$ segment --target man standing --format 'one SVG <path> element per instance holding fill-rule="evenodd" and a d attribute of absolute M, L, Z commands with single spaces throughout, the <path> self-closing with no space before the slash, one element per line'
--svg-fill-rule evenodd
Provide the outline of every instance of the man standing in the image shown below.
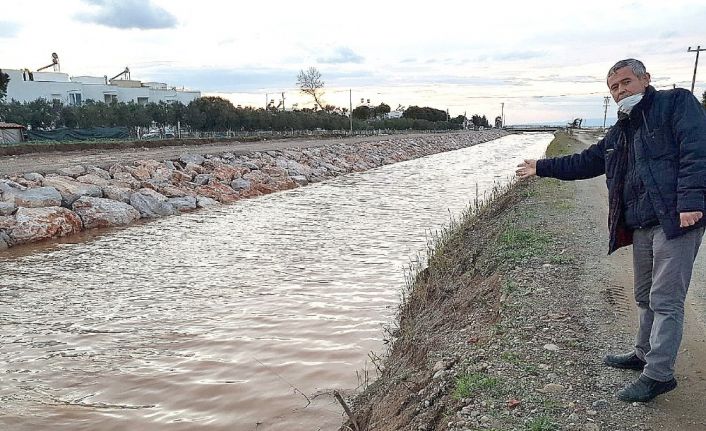
<path fill-rule="evenodd" d="M 586 179 L 605 174 L 609 193 L 609 254 L 623 246 L 633 244 L 634 292 L 638 310 L 639 326 L 633 351 L 624 354 L 606 355 L 603 360 L 607 366 L 643 371 L 639 378 L 618 392 L 618 398 L 627 402 L 646 402 L 675 388 L 674 367 L 683 332 L 684 304 L 691 277 L 694 262 L 704 233 L 706 180 L 706 110 L 691 93 L 682 89 L 656 91 L 650 84 L 650 76 L 642 62 L 627 58 L 616 63 L 608 72 L 607 82 L 611 95 L 618 105 L 618 120 L 603 139 L 580 153 L 558 158 L 525 161 L 518 166 L 517 173 L 520 178 L 539 176 L 569 180 Z"/>

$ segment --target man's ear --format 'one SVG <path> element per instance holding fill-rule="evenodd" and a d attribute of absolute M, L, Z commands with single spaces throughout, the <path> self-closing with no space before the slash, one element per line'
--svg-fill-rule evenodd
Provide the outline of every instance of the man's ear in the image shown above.
<path fill-rule="evenodd" d="M 644 78 L 646 82 L 645 88 L 646 87 L 650 84 L 651 80 L 651 76 L 650 74 L 646 72 Z"/>

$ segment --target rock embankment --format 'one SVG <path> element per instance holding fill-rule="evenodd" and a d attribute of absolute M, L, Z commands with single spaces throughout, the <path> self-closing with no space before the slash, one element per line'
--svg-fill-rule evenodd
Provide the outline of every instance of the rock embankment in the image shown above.
<path fill-rule="evenodd" d="M 344 142 L 316 148 L 255 152 L 239 156 L 229 153 L 211 155 L 185 154 L 175 160 L 142 160 L 129 164 L 114 164 L 110 166 L 77 166 L 61 169 L 54 173 L 29 172 L 0 180 L 0 249 L 74 234 L 87 229 L 124 226 L 140 219 L 149 219 L 173 215 L 215 205 L 232 203 L 242 199 L 307 185 L 347 173 L 363 171 L 384 165 L 466 147 L 503 136 L 502 130 L 458 133 L 409 138 L 401 136 L 372 142 L 349 144 Z"/>

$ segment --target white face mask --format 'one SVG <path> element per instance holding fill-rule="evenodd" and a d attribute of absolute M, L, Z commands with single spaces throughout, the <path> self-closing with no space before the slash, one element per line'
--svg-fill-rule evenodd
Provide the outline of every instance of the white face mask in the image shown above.
<path fill-rule="evenodd" d="M 644 93 L 639 93 L 622 99 L 617 102 L 618 106 L 618 110 L 626 114 L 630 114 L 633 108 L 640 102 L 644 95 Z"/>

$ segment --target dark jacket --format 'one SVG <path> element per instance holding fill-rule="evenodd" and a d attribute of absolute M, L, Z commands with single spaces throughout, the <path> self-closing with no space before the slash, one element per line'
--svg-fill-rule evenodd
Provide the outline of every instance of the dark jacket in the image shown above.
<path fill-rule="evenodd" d="M 639 103 L 634 107 L 629 116 L 623 113 L 618 113 L 618 120 L 615 127 L 620 128 L 619 140 L 616 146 L 616 157 L 627 166 L 624 170 L 625 174 L 622 189 L 622 212 L 624 224 L 627 229 L 631 230 L 659 225 L 659 220 L 644 183 L 640 177 L 636 164 L 634 142 L 634 137 L 643 123 L 642 113 L 650 110 L 656 91 L 648 89 Z M 621 170 L 616 164 L 616 169 Z"/>
<path fill-rule="evenodd" d="M 638 123 L 633 138 L 635 170 L 644 185 L 654 211 L 668 239 L 673 239 L 690 230 L 706 225 L 706 218 L 702 218 L 694 227 L 680 228 L 679 212 L 704 211 L 706 186 L 706 110 L 688 90 L 678 89 L 657 92 L 650 85 L 644 96 L 652 101 L 645 110 L 639 109 L 630 116 L 630 121 Z M 565 180 L 587 179 L 605 174 L 609 193 L 609 228 L 610 234 L 609 253 L 632 243 L 632 233 L 624 222 L 623 189 L 628 160 L 620 144 L 624 132 L 621 127 L 612 127 L 603 139 L 580 153 L 559 158 L 537 160 L 537 175 Z"/>

